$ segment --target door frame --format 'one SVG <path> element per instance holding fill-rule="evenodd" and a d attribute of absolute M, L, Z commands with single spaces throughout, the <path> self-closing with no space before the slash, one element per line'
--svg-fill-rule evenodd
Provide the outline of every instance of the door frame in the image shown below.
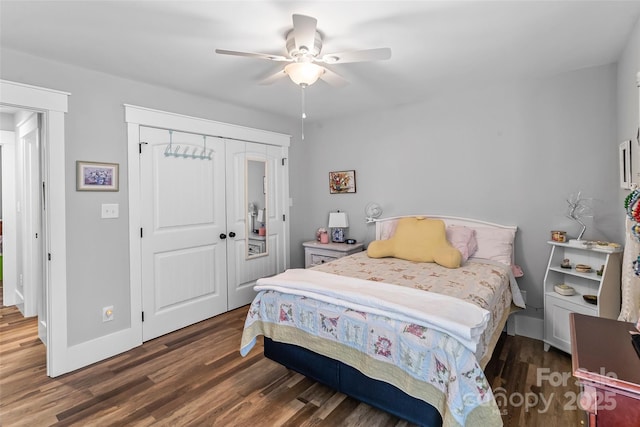
<path fill-rule="evenodd" d="M 244 141 L 261 143 L 269 145 L 290 147 L 290 135 L 252 128 L 147 108 L 128 104 L 124 104 L 128 136 L 128 150 L 129 216 L 129 238 L 131 299 L 132 321 L 131 327 L 139 337 L 142 344 L 142 266 L 140 230 L 141 224 L 141 202 L 140 151 L 140 126 L 153 127 L 164 129 Z M 288 230 L 289 220 L 285 224 Z M 289 264 L 287 251 L 287 268 Z M 288 219 L 288 207 L 286 213 Z"/>
<path fill-rule="evenodd" d="M 44 195 L 47 201 L 47 208 L 44 214 L 45 229 L 44 244 L 45 251 L 51 258 L 45 262 L 44 287 L 46 291 L 46 320 L 47 325 L 46 344 L 46 355 L 47 375 L 53 377 L 65 372 L 67 361 L 67 314 L 66 227 L 65 143 L 65 115 L 68 110 L 68 101 L 69 93 L 0 79 L 0 104 L 43 113 L 42 132 L 43 140 L 42 179 L 45 184 Z"/>

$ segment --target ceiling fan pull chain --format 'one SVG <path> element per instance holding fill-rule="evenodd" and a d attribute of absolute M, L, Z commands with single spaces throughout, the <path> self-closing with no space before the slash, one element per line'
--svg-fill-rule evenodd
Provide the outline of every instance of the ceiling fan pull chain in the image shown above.
<path fill-rule="evenodd" d="M 301 116 L 301 139 L 304 140 L 304 119 L 306 118 L 305 105 L 305 91 L 306 85 L 304 84 L 300 84 L 301 90 L 301 107 L 302 111 Z"/>

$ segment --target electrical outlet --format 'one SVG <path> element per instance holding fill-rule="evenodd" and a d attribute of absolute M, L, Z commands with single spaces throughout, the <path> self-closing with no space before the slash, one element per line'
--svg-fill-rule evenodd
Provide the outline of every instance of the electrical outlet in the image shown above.
<path fill-rule="evenodd" d="M 105 219 L 112 218 L 118 218 L 119 216 L 119 204 L 102 204 L 101 209 L 101 218 Z"/>
<path fill-rule="evenodd" d="M 114 320 L 114 311 L 113 306 L 102 307 L 102 318 L 103 322 L 106 322 Z"/>

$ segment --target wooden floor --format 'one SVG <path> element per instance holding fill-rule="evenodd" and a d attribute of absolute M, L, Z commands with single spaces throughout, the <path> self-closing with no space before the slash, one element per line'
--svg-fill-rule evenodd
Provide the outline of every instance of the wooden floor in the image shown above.
<path fill-rule="evenodd" d="M 153 340 L 128 352 L 91 366 L 53 379 L 46 376 L 45 349 L 37 337 L 37 324 L 34 318 L 24 319 L 14 307 L 0 309 L 0 425 L 5 426 L 208 426 L 406 426 L 410 424 L 345 396 L 293 372 L 263 357 L 261 341 L 245 359 L 238 354 L 240 336 L 247 308 L 241 308 Z M 528 338 L 503 336 L 486 371 L 499 402 L 502 393 L 507 405 L 500 405 L 505 426 L 579 426 L 581 418 L 580 412 L 570 408 L 571 399 L 578 391 L 571 376 L 566 386 L 557 386 L 558 381 L 537 381 L 537 368 L 549 368 L 550 373 L 570 373 L 570 356 L 558 351 L 543 352 L 543 343 Z M 542 398 L 552 401 L 547 410 Z"/>

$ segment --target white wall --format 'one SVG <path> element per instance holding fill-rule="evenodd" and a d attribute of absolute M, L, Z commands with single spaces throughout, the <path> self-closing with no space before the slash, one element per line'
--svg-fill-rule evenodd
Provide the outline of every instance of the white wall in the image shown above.
<path fill-rule="evenodd" d="M 123 104 L 130 104 L 284 133 L 293 132 L 288 121 L 280 117 L 250 110 L 171 90 L 128 80 L 3 49 L 0 73 L 3 79 L 70 92 L 69 109 L 66 119 L 67 252 L 68 336 L 69 345 L 82 343 L 129 327 L 125 315 L 105 324 L 101 319 L 101 308 L 112 304 L 125 312 L 129 309 L 128 196 L 127 184 L 127 136 Z M 75 162 L 78 160 L 120 163 L 120 191 L 113 193 L 75 192 Z M 100 220 L 100 207 L 102 203 L 119 203 L 121 216 L 116 220 Z"/>
<path fill-rule="evenodd" d="M 474 217 L 489 221 L 519 226 L 515 260 L 524 268 L 525 276 L 519 283 L 528 293 L 528 301 L 532 307 L 542 307 L 542 283 L 549 249 L 547 243 L 552 229 L 564 229 L 575 236 L 580 228 L 565 217 L 567 195 L 578 190 L 595 199 L 595 224 L 590 226 L 585 237 L 621 241 L 623 236 L 623 214 L 619 206 L 616 131 L 616 65 L 609 65 L 528 81 L 511 82 L 444 93 L 416 105 L 402 106 L 388 111 L 351 117 L 307 127 L 305 141 L 292 145 L 291 192 L 294 199 L 292 248 L 313 237 L 316 227 L 327 226 L 328 211 L 339 209 L 349 213 L 349 236 L 361 241 L 373 239 L 373 225 L 364 224 L 364 206 L 370 201 L 381 203 L 385 216 L 420 213 L 432 213 Z M 356 169 L 357 194 L 329 195 L 328 171 Z M 292 251 L 292 266 L 303 266 L 302 252 Z"/>
<path fill-rule="evenodd" d="M 13 120 L 13 115 L 6 113 L 0 113 L 0 130 L 9 131 L 14 131 Z M 3 208 L 1 198 L 0 199 L 0 219 L 2 218 L 3 212 Z M 2 149 L 0 146 L 0 162 L 2 157 Z M 0 177 L 0 190 L 2 187 L 2 181 Z M 0 163 L 0 172 L 1 170 L 1 161 Z"/>

